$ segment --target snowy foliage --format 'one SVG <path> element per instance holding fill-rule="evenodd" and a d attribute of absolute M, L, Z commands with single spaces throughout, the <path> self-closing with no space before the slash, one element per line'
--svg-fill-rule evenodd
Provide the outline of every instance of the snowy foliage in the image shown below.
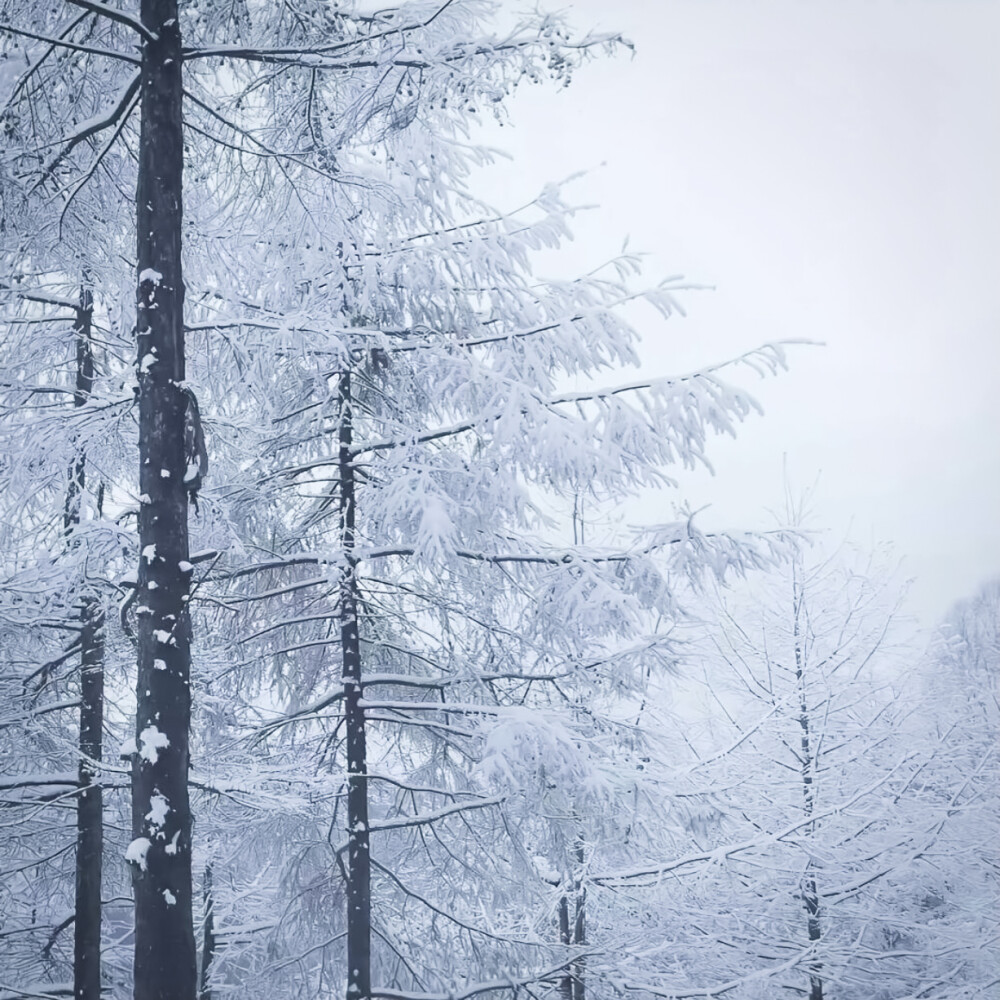
<path fill-rule="evenodd" d="M 977 772 L 948 770 L 963 733 L 912 749 L 903 738 L 897 703 L 865 673 L 885 645 L 863 579 L 811 596 L 816 578 L 798 578 L 755 627 L 719 605 L 717 628 L 691 618 L 707 593 L 795 557 L 794 532 L 708 534 L 690 516 L 636 530 L 615 545 L 565 541 L 569 506 L 615 507 L 645 488 L 673 489 L 672 467 L 708 465 L 712 435 L 730 434 L 757 409 L 742 376 L 782 370 L 783 348 L 766 344 L 726 363 L 656 378 L 638 374 L 639 338 L 622 311 L 639 299 L 674 323 L 685 281 L 644 284 L 637 257 L 623 254 L 574 281 L 540 282 L 531 257 L 570 238 L 570 188 L 553 185 L 516 210 L 485 205 L 473 193 L 475 171 L 493 155 L 473 144 L 477 115 L 504 117 L 513 92 L 546 79 L 564 86 L 587 60 L 627 45 L 618 35 L 571 35 L 560 16 L 532 13 L 498 34 L 492 5 L 479 0 L 417 1 L 375 12 L 349 2 L 183 4 L 185 153 L 184 252 L 186 370 L 173 384 L 200 414 L 209 453 L 187 458 L 202 482 L 189 517 L 193 553 L 177 567 L 189 579 L 194 638 L 192 762 L 196 918 L 204 989 L 218 995 L 312 996 L 343 989 L 354 859 L 371 838 L 372 996 L 638 995 L 767 996 L 822 980 L 833 997 L 973 996 L 986 980 L 971 945 L 992 933 L 972 880 L 988 870 L 988 854 L 952 821 L 956 811 L 992 814 Z M 184 847 L 168 830 L 179 799 L 155 792 L 128 825 L 128 773 L 174 751 L 153 718 L 131 726 L 135 627 L 150 611 L 138 583 L 163 554 L 138 540 L 137 518 L 152 500 L 139 488 L 137 402 L 162 359 L 135 350 L 135 290 L 161 296 L 162 273 L 134 267 L 139 28 L 124 7 L 1 0 L 0 152 L 0 705 L 4 831 L 0 840 L 2 987 L 51 995 L 72 971 L 73 821 L 87 774 L 104 789 L 104 987 L 113 998 L 130 993 L 128 881 Z M 82 701 L 85 622 L 100 622 L 104 690 L 104 760 L 89 759 L 71 713 Z M 734 684 L 712 677 L 713 731 L 703 739 L 669 704 L 671 677 L 706 655 Z M 989 677 L 996 653 L 963 611 L 940 657 L 964 677 Z M 170 671 L 174 632 L 158 626 L 155 671 Z M 820 897 L 820 938 L 810 939 L 804 899 Z M 803 758 L 803 719 L 816 742 Z M 950 843 L 967 868 L 946 863 Z M 185 902 L 165 889 L 159 907 Z"/>

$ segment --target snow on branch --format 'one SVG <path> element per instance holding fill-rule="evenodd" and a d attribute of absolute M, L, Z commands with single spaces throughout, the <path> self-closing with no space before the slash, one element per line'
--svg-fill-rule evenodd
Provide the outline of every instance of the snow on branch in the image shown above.
<path fill-rule="evenodd" d="M 395 819 L 373 822 L 369 824 L 369 831 L 376 832 L 417 828 L 428 825 L 449 817 L 467 812 L 501 805 L 506 800 L 505 796 L 483 798 L 470 802 L 455 803 L 437 810 L 411 816 L 401 816 Z M 348 850 L 351 841 L 344 841 L 335 848 L 338 855 Z"/>
<path fill-rule="evenodd" d="M 15 288 L 4 282 L 0 282 L 0 291 L 9 292 L 16 298 L 21 300 L 56 306 L 76 311 L 79 307 L 79 303 L 50 294 L 31 291 L 25 291 Z M 68 317 L 52 317 L 53 321 L 66 321 Z M 12 318 L 9 322 L 16 322 Z M 0 26 L 1 31 L 4 26 Z"/>
<path fill-rule="evenodd" d="M 373 988 L 370 996 L 384 1000 L 466 1000 L 484 993 L 499 991 L 510 991 L 516 993 L 522 988 L 554 978 L 576 963 L 587 957 L 588 952 L 577 952 L 559 964 L 526 976 L 516 978 L 512 977 L 477 983 L 463 989 L 439 994 L 377 988 Z"/>
<path fill-rule="evenodd" d="M 505 796 L 483 798 L 469 803 L 458 803 L 429 812 L 412 816 L 404 816 L 389 820 L 374 822 L 370 824 L 370 830 L 374 832 L 423 826 L 466 811 L 493 807 L 501 805 L 505 800 Z"/>
<path fill-rule="evenodd" d="M 16 789 L 55 786 L 73 788 L 79 787 L 79 778 L 75 772 L 55 772 L 49 773 L 24 774 L 5 778 L 0 777 L 0 790 L 11 790 Z"/>
<path fill-rule="evenodd" d="M 290 57 L 328 54 L 389 37 L 397 37 L 428 26 L 435 20 L 455 1 L 447 0 L 427 19 L 404 26 L 394 26 L 382 31 L 327 45 L 292 48 L 269 48 L 229 46 L 216 46 L 209 48 L 189 48 L 184 50 L 184 59 L 217 57 L 230 58 L 240 58 L 252 61 L 268 61 L 268 57 Z"/>
<path fill-rule="evenodd" d="M 137 57 L 110 49 L 73 42 L 63 38 L 54 37 L 27 30 L 22 27 L 6 23 L 0 23 L 0 32 L 6 32 L 18 36 L 45 43 L 51 46 L 119 60 L 138 66 L 141 62 Z"/>
<path fill-rule="evenodd" d="M 66 984 L 46 983 L 35 985 L 30 985 L 24 988 L 18 988 L 5 983 L 0 983 L 0 1000 L 64 1000 L 64 998 L 73 996 L 73 983 Z"/>
<path fill-rule="evenodd" d="M 426 59 L 338 59 L 329 58 L 366 44 L 388 39 L 402 39 L 404 35 L 429 27 L 455 0 L 446 1 L 426 19 L 402 26 L 392 26 L 380 31 L 333 43 L 294 47 L 273 47 L 234 45 L 222 45 L 184 48 L 182 56 L 186 60 L 213 58 L 237 59 L 268 64 L 292 64 L 314 69 L 344 70 L 396 66 L 423 69 L 431 68 L 434 63 Z M 536 36 L 521 38 L 512 35 L 503 41 L 492 40 L 488 43 L 455 44 L 451 53 L 444 55 L 441 60 L 445 63 L 480 55 L 514 50 L 538 44 Z M 631 48 L 631 44 L 619 33 L 590 33 L 576 43 L 564 42 L 562 47 L 569 50 L 586 51 L 593 48 L 620 45 Z M 405 44 L 391 51 L 397 52 L 405 50 Z"/>
<path fill-rule="evenodd" d="M 133 107 L 140 83 L 140 74 L 136 72 L 120 95 L 112 110 L 106 116 L 94 118 L 85 123 L 73 134 L 57 141 L 56 145 L 62 145 L 61 149 L 51 161 L 43 168 L 42 175 L 33 186 L 33 190 L 42 185 L 77 145 L 89 138 L 117 124 L 122 117 L 128 115 Z"/>
<path fill-rule="evenodd" d="M 92 178 L 120 137 L 140 99 L 137 89 L 131 97 L 109 136 L 84 174 L 75 185 L 66 198 L 60 213 L 59 222 L 60 233 L 65 218 L 76 197 Z"/>
<path fill-rule="evenodd" d="M 344 696 L 344 687 L 339 687 L 306 706 L 260 726 L 258 731 L 263 734 L 269 733 L 288 724 L 312 720 L 318 717 L 319 713 L 342 700 Z M 373 674 L 363 677 L 361 684 L 362 688 L 388 685 L 438 691 L 453 683 L 447 679 L 435 679 L 393 674 Z M 462 706 L 444 705 L 440 703 L 382 703 L 366 702 L 366 708 L 414 708 L 435 709 L 447 712 L 464 710 Z M 479 706 L 465 706 L 465 710 L 486 712 L 490 710 Z"/>
<path fill-rule="evenodd" d="M 894 767 L 841 803 L 805 816 L 774 833 L 767 833 L 736 844 L 725 845 L 707 851 L 695 852 L 667 862 L 619 872 L 598 873 L 591 876 L 591 881 L 598 885 L 614 886 L 645 878 L 659 878 L 699 862 L 720 862 L 732 856 L 750 851 L 768 844 L 784 841 L 803 828 L 807 828 L 830 816 L 839 815 L 886 783 L 903 765 L 913 759 L 916 754 L 910 754 L 899 761 Z"/>
<path fill-rule="evenodd" d="M 812 952 L 811 948 L 806 948 L 782 963 L 756 970 L 746 975 L 719 985 L 708 987 L 681 986 L 673 988 L 645 983 L 630 983 L 624 982 L 620 985 L 627 991 L 647 993 L 672 1000 L 712 1000 L 741 987 L 756 979 L 769 978 L 797 967 L 811 957 Z"/>
<path fill-rule="evenodd" d="M 67 2 L 100 16 L 124 25 L 139 33 L 146 41 L 155 42 L 158 36 L 147 28 L 139 19 L 114 7 L 91 0 L 67 0 Z"/>
<path fill-rule="evenodd" d="M 38 716 L 50 713 L 74 708 L 78 708 L 80 704 L 79 700 L 71 700 L 31 709 L 31 712 L 16 716 L 0 719 L 0 729 L 7 728 L 30 720 Z"/>
<path fill-rule="evenodd" d="M 672 411 L 685 402 L 679 398 L 675 404 L 670 393 L 674 390 L 697 385 L 707 393 L 707 414 L 715 430 L 730 430 L 730 413 L 741 419 L 753 409 L 761 409 L 750 397 L 731 388 L 715 377 L 719 371 L 742 365 L 748 366 L 761 375 L 775 373 L 786 366 L 783 348 L 792 341 L 779 343 L 769 343 L 723 363 L 678 376 L 669 376 L 594 390 L 533 399 L 533 403 L 542 410 L 564 405 L 591 402 L 605 403 L 619 396 L 650 392 Z M 351 450 L 352 457 L 379 451 L 427 443 L 483 428 L 510 416 L 505 411 L 496 410 L 449 425 L 416 434 L 360 443 Z M 292 476 L 335 462 L 333 458 L 281 470 L 271 476 Z M 520 411 L 523 416 L 530 413 L 526 404 Z M 684 421 L 684 430 L 688 430 L 688 421 Z M 698 401 L 687 401 L 696 406 Z"/>
<path fill-rule="evenodd" d="M 479 935 L 499 942 L 532 947 L 544 947 L 544 942 L 520 939 L 498 934 L 460 919 L 456 913 L 437 906 L 425 895 L 416 891 L 388 866 L 380 863 L 372 858 L 372 865 L 409 897 L 419 902 L 445 920 L 473 934 Z"/>

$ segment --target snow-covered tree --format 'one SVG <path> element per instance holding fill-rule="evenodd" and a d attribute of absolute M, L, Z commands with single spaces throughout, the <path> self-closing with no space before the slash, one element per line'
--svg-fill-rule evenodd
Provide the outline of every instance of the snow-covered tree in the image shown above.
<path fill-rule="evenodd" d="M 939 919 L 942 900 L 932 888 L 963 870 L 946 859 L 956 821 L 976 799 L 949 743 L 916 725 L 912 697 L 918 674 L 896 644 L 893 592 L 872 563 L 834 559 L 807 562 L 805 554 L 751 587 L 741 602 L 720 598 L 714 609 L 720 624 L 706 628 L 712 646 L 704 652 L 705 714 L 687 710 L 687 762 L 662 769 L 666 807 L 673 814 L 671 850 L 642 865 L 596 873 L 594 881 L 612 894 L 605 904 L 618 917 L 623 897 L 635 906 L 631 934 L 657 943 L 633 945 L 621 987 L 645 995 L 764 997 L 781 988 L 817 998 L 970 997 L 990 989 L 980 955 L 989 934 Z M 681 809 L 686 801 L 701 805 L 696 823 Z M 989 865 L 979 861 L 977 879 L 988 878 Z"/>
<path fill-rule="evenodd" d="M 942 948 L 940 978 L 965 985 L 966 995 L 986 995 L 997 988 L 998 943 L 1000 939 L 997 902 L 1000 897 L 1000 886 L 996 831 L 1000 826 L 1000 762 L 997 751 L 1000 717 L 998 706 L 998 677 L 1000 673 L 1000 587 L 995 580 L 985 584 L 974 596 L 955 603 L 936 633 L 922 662 L 921 708 L 916 739 L 927 729 L 934 733 L 943 751 L 925 779 L 926 788 L 947 808 L 949 819 L 926 859 L 932 870 L 907 901 L 928 924 L 933 924 L 950 947 Z"/>
<path fill-rule="evenodd" d="M 132 847 L 137 909 L 136 991 L 190 997 L 195 981 L 187 754 L 189 603 L 201 645 L 192 677 L 203 698 L 193 776 L 204 814 L 214 930 L 205 932 L 206 988 L 245 990 L 249 975 L 292 993 L 345 974 L 350 999 L 416 989 L 441 995 L 564 980 L 581 957 L 538 923 L 552 899 L 549 866 L 564 867 L 579 905 L 596 765 L 581 748 L 601 740 L 611 761 L 620 724 L 603 718 L 614 697 L 639 692 L 654 656 L 670 656 L 669 624 L 680 615 L 669 576 L 740 571 L 770 557 L 767 542 L 706 537 L 684 522 L 648 531 L 620 549 L 556 544 L 545 503 L 581 492 L 616 501 L 649 484 L 670 485 L 663 465 L 703 461 L 710 431 L 730 432 L 754 405 L 716 369 L 568 393 L 566 380 L 637 363 L 635 335 L 616 310 L 633 299 L 631 258 L 575 282 L 540 284 L 530 274 L 531 251 L 559 243 L 571 211 L 554 189 L 516 214 L 480 205 L 465 185 L 483 154 L 467 144 L 470 115 L 502 105 L 515 86 L 548 74 L 563 80 L 590 52 L 618 44 L 614 37 L 570 38 L 559 19 L 535 15 L 505 35 L 490 34 L 479 2 L 416 3 L 371 14 L 329 4 L 202 6 L 145 0 L 139 17 L 98 3 L 51 11 L 29 28 L 22 3 L 4 7 L 27 64 L 6 109 L 19 238 L 39 231 L 29 255 L 67 284 L 85 267 L 101 315 L 120 317 L 137 286 L 137 464 L 111 480 L 119 519 L 138 516 L 139 536 L 124 543 L 140 566 L 122 621 L 139 632 Z M 137 261 L 114 239 L 88 241 L 85 222 L 114 219 L 99 206 L 138 184 Z M 258 930 L 249 901 L 282 910 L 263 952 L 221 920 L 227 914 Z M 541 825 L 529 814 L 535 789 L 569 812 Z M 70 114 L 39 115 L 38 94 L 71 93 Z M 675 282 L 642 293 L 665 316 L 674 311 Z M 737 360 L 774 371 L 782 353 L 767 347 Z M 275 829 L 292 830 L 302 850 L 272 855 Z M 417 936 L 394 915 L 408 906 L 434 934 Z M 188 496 L 198 493 L 194 549 L 188 552 Z M 132 397 L 125 383 L 107 404 L 128 415 Z M 72 253 L 64 255 L 60 229 L 77 217 Z M 236 831 L 246 851 L 223 849 L 224 831 Z M 36 505 L 31 515 L 50 525 L 52 508 Z M 254 720 L 253 744 L 232 742 Z M 130 338 L 122 321 L 108 351 Z"/>

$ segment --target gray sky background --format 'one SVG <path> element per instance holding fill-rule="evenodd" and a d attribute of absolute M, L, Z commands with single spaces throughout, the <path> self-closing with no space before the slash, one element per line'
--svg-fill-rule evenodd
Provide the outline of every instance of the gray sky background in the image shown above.
<path fill-rule="evenodd" d="M 590 170 L 568 190 L 574 202 L 601 206 L 578 217 L 569 253 L 541 261 L 540 274 L 586 270 L 617 252 L 627 234 L 631 249 L 648 251 L 648 277 L 679 273 L 716 290 L 685 294 L 688 317 L 664 323 L 637 312 L 649 372 L 668 374 L 723 359 L 766 340 L 805 338 L 827 342 L 824 348 L 793 348 L 790 372 L 763 382 L 741 375 L 766 410 L 745 424 L 737 441 L 718 440 L 712 452 L 717 475 L 683 474 L 681 495 L 697 507 L 710 502 L 703 526 L 768 527 L 767 509 L 781 505 L 784 455 L 794 483 L 809 486 L 819 475 L 815 525 L 860 542 L 892 541 L 914 581 L 909 607 L 926 626 L 1000 569 L 1000 64 L 1000 1 L 954 0 L 575 0 L 566 6 L 576 27 L 620 30 L 636 43 L 636 55 L 599 60 L 579 72 L 568 89 L 526 88 L 513 104 L 512 127 L 485 130 L 486 140 L 513 154 L 514 162 L 486 172 L 486 197 L 512 207 L 547 181 Z M 645 502 L 634 519 L 670 520 L 674 496 Z"/>

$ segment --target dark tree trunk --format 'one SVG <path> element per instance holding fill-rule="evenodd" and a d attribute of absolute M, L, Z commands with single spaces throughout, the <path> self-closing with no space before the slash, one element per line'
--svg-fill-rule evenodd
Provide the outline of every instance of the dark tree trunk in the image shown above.
<path fill-rule="evenodd" d="M 96 601 L 86 600 L 81 613 L 81 642 L 82 650 L 79 748 L 80 752 L 79 777 L 80 789 L 77 806 L 77 830 L 74 937 L 74 997 L 78 1000 L 100 1000 L 101 982 L 101 901 L 103 834 L 103 801 L 101 784 L 95 781 L 95 763 L 101 762 L 104 688 L 104 615 Z"/>
<path fill-rule="evenodd" d="M 74 407 L 79 408 L 85 405 L 92 392 L 95 374 L 92 333 L 93 302 L 92 293 L 87 285 L 85 276 L 80 293 L 73 330 L 76 354 L 76 368 L 74 394 Z M 80 523 L 82 498 L 86 480 L 86 452 L 79 446 L 70 468 L 64 511 L 64 530 L 68 539 L 72 534 L 73 528 Z"/>
<path fill-rule="evenodd" d="M 568 950 L 572 942 L 569 913 L 569 901 L 567 895 L 561 895 L 559 902 L 559 928 L 560 942 Z M 572 967 L 567 965 L 565 974 L 560 981 L 560 992 L 561 1000 L 573 1000 L 574 987 Z"/>
<path fill-rule="evenodd" d="M 814 770 L 815 766 L 809 706 L 806 690 L 806 661 L 800 622 L 804 611 L 802 589 L 797 581 L 793 585 L 793 626 L 795 669 L 799 698 L 800 753 L 803 800 L 805 816 L 812 816 L 815 806 Z M 811 873 L 811 861 L 801 884 L 802 897 L 807 917 L 807 934 L 811 945 L 817 945 L 822 938 L 821 909 L 816 879 Z M 824 993 L 821 975 L 822 963 L 814 962 L 809 965 L 810 1000 L 823 1000 Z M 807 836 L 813 836 L 814 828 L 811 824 L 804 829 Z"/>
<path fill-rule="evenodd" d="M 371 929 L 369 825 L 366 756 L 366 720 L 363 706 L 356 567 L 354 554 L 356 509 L 355 474 L 352 454 L 352 389 L 350 372 L 343 372 L 339 380 L 340 407 L 339 440 L 340 523 L 345 557 L 340 589 L 341 635 L 345 713 L 348 793 L 348 856 L 346 902 L 347 906 L 347 1000 L 367 1000 L 371 994 Z"/>
<path fill-rule="evenodd" d="M 81 655 L 78 774 L 80 787 L 77 803 L 77 828 L 75 872 L 74 939 L 74 997 L 78 1000 L 100 1000 L 101 978 L 101 908 L 103 829 L 103 800 L 101 784 L 96 781 L 96 766 L 102 758 L 104 679 L 104 614 L 97 600 L 84 593 L 80 616 L 80 637 Z M 92 335 L 93 298 L 84 276 L 74 328 L 76 353 L 75 408 L 84 406 L 92 393 L 95 374 Z M 72 549 L 72 530 L 80 523 L 86 479 L 86 454 L 81 446 L 71 464 L 64 514 L 64 527 Z"/>
<path fill-rule="evenodd" d="M 155 38 L 142 44 L 141 87 L 141 125 L 137 195 L 137 346 L 138 350 L 140 493 L 137 617 L 138 647 L 136 743 L 133 773 L 133 843 L 130 848 L 135 899 L 134 994 L 137 1000 L 194 1000 L 197 989 L 196 950 L 192 923 L 191 824 L 188 790 L 190 705 L 190 624 L 187 605 L 191 569 L 188 544 L 185 438 L 186 397 L 181 389 L 185 375 L 181 246 L 183 135 L 182 124 L 181 42 L 177 0 L 141 0 L 141 21 Z"/>
<path fill-rule="evenodd" d="M 209 982 L 211 967 L 215 955 L 216 945 L 216 940 L 214 932 L 214 898 L 211 865 L 207 865 L 205 870 L 203 888 L 204 922 L 202 956 L 198 996 L 199 1000 L 211 1000 L 212 994 Z"/>

